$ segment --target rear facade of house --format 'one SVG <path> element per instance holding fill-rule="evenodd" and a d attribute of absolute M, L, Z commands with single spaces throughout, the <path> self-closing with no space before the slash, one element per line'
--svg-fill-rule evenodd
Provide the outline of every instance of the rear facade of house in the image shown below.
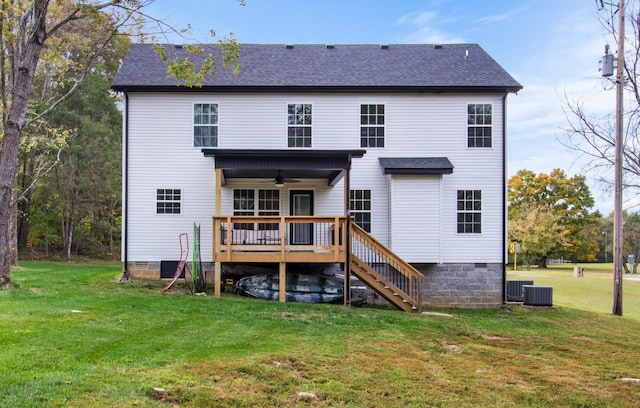
<path fill-rule="evenodd" d="M 161 265 L 181 258 L 179 234 L 192 232 L 194 223 L 200 225 L 201 258 L 205 269 L 219 281 L 220 266 L 240 262 L 279 262 L 285 274 L 287 262 L 335 262 L 348 273 L 362 261 L 364 269 L 379 270 L 381 261 L 365 263 L 355 251 L 361 244 L 350 239 L 350 223 L 370 241 L 420 271 L 419 305 L 443 307 L 488 308 L 501 306 L 504 298 L 506 222 L 506 97 L 522 87 L 477 44 L 411 45 L 314 45 L 240 44 L 240 74 L 221 67 L 199 87 L 185 88 L 166 76 L 166 66 L 149 45 L 133 45 L 114 81 L 113 89 L 124 94 L 124 182 L 123 271 L 131 277 L 161 278 Z M 182 47 L 166 45 L 166 50 L 184 58 Z"/>

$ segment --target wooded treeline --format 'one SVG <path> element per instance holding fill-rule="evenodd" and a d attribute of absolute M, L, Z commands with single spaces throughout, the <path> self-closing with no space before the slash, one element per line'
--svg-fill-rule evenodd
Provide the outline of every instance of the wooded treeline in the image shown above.
<path fill-rule="evenodd" d="M 45 49 L 35 75 L 28 110 L 29 123 L 24 129 L 19 151 L 19 166 L 15 191 L 16 230 L 14 238 L 20 259 L 39 257 L 70 259 L 75 255 L 84 255 L 96 258 L 118 258 L 120 251 L 121 201 L 122 113 L 119 109 L 119 97 L 109 90 L 111 82 L 130 44 L 128 36 L 118 34 L 112 18 L 102 12 L 91 19 L 72 21 L 59 30 L 53 38 L 49 38 L 50 46 Z M 96 60 L 96 47 L 102 47 Z"/>

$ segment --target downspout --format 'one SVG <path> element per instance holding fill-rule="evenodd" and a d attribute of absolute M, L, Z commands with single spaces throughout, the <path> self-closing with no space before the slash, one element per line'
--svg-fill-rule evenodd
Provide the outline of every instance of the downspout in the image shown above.
<path fill-rule="evenodd" d="M 503 306 L 506 305 L 506 267 L 508 259 L 506 253 L 508 234 L 507 230 L 508 228 L 508 217 L 507 208 L 508 204 L 507 199 L 507 146 L 506 117 L 506 101 L 508 93 L 506 91 L 502 99 L 502 133 L 503 141 L 502 146 L 503 150 L 502 154 L 503 172 L 503 207 L 502 211 L 503 225 L 502 250 L 502 302 Z"/>
<path fill-rule="evenodd" d="M 124 161 L 123 162 L 123 191 L 122 210 L 124 218 L 122 228 L 122 240 L 121 245 L 123 245 L 123 270 L 119 282 L 125 282 L 129 280 L 128 267 L 128 187 L 128 177 L 129 151 L 128 146 L 129 124 L 129 106 L 128 95 L 125 89 L 124 95 L 125 101 L 124 113 L 125 121 L 124 125 L 123 144 Z"/>

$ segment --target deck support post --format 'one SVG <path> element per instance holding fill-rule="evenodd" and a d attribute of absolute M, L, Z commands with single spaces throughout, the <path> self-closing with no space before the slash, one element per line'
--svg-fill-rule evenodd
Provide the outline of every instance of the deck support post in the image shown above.
<path fill-rule="evenodd" d="M 221 295 L 221 262 L 215 262 L 214 265 L 214 296 L 216 297 L 220 297 Z"/>
<path fill-rule="evenodd" d="M 279 301 L 282 302 L 286 302 L 286 262 L 280 262 L 279 265 Z"/>

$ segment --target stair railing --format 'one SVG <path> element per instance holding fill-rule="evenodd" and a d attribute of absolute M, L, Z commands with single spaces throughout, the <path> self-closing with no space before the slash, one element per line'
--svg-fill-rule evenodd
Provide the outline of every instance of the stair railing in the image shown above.
<path fill-rule="evenodd" d="M 371 268 L 375 270 L 383 277 L 405 293 L 414 301 L 416 305 L 422 305 L 422 280 L 424 275 L 415 268 L 401 258 L 352 221 L 350 226 L 351 236 L 351 252 L 361 260 L 368 264 Z"/>

